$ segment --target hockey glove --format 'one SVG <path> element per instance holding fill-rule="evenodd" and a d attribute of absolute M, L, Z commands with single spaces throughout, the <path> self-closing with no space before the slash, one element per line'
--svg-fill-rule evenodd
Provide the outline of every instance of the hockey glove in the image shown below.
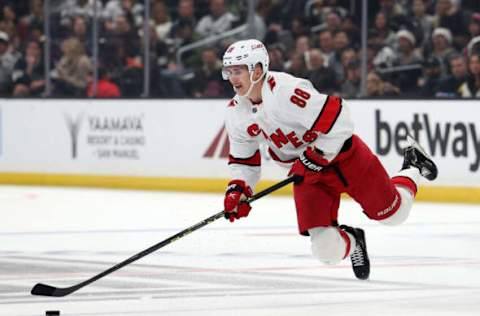
<path fill-rule="evenodd" d="M 229 182 L 225 195 L 224 204 L 225 218 L 229 219 L 231 223 L 232 222 L 242 217 L 247 217 L 251 209 L 251 207 L 248 203 L 244 202 L 247 198 L 251 197 L 253 193 L 250 187 L 242 180 L 233 180 Z"/>
<path fill-rule="evenodd" d="M 323 156 L 323 152 L 315 147 L 307 147 L 307 148 L 294 163 L 288 175 L 297 175 L 304 176 L 307 170 L 315 172 L 319 172 L 329 163 Z"/>

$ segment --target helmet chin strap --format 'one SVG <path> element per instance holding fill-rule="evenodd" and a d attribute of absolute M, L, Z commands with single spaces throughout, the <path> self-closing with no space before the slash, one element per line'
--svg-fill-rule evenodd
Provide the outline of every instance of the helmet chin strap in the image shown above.
<path fill-rule="evenodd" d="M 250 74 L 250 80 L 251 82 L 249 87 L 247 91 L 244 95 L 238 95 L 245 98 L 248 98 L 253 89 L 254 85 L 261 81 L 265 75 L 267 73 L 262 73 L 262 74 L 258 79 L 254 81 L 253 79 L 254 71 L 251 71 Z"/>

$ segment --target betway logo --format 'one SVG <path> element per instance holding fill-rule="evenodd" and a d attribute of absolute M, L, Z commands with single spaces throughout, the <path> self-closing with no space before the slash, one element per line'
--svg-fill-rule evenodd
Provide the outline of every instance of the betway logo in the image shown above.
<path fill-rule="evenodd" d="M 229 152 L 229 141 L 225 126 L 224 127 L 223 125 L 202 157 L 207 158 L 214 158 L 212 157 L 228 158 Z"/>
<path fill-rule="evenodd" d="M 465 158 L 472 157 L 471 152 L 473 147 L 473 160 L 468 167 L 473 173 L 479 169 L 480 161 L 480 138 L 477 134 L 475 122 L 432 122 L 428 114 L 413 113 L 412 122 L 399 122 L 395 125 L 381 119 L 381 110 L 375 110 L 375 117 L 376 143 L 376 152 L 380 155 L 387 155 L 390 151 L 393 144 L 398 154 L 402 155 L 404 149 L 401 145 L 405 142 L 407 133 L 411 133 L 414 138 L 421 141 L 423 146 L 433 157 L 438 156 L 444 157 L 448 155 L 452 155 L 459 158 L 463 157 Z"/>

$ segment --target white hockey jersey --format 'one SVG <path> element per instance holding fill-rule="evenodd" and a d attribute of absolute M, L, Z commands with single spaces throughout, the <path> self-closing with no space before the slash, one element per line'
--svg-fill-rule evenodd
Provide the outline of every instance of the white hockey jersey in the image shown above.
<path fill-rule="evenodd" d="M 353 127 L 348 108 L 343 100 L 339 97 L 329 96 L 319 93 L 308 80 L 295 77 L 286 73 L 269 71 L 262 88 L 262 102 L 254 105 L 248 98 L 236 96 L 231 100 L 227 108 L 226 125 L 230 143 L 229 165 L 233 178 L 245 180 L 253 189 L 260 178 L 261 157 L 259 148 L 261 143 L 266 143 L 272 158 L 278 162 L 292 164 L 306 148 L 313 145 L 324 153 L 324 158 L 328 161 L 333 160 L 339 152 L 346 140 L 353 135 Z"/>

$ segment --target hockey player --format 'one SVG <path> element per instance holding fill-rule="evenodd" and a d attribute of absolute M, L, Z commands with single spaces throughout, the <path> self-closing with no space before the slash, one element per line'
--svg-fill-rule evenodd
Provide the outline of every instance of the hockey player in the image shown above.
<path fill-rule="evenodd" d="M 312 254 L 321 261 L 328 264 L 336 264 L 350 255 L 355 276 L 360 279 L 368 279 L 370 270 L 364 231 L 360 229 L 338 224 L 337 217 L 341 193 L 346 192 L 361 205 L 366 216 L 387 225 L 399 225 L 407 219 L 415 197 L 420 176 L 433 180 L 437 175 L 437 168 L 431 159 L 411 137 L 404 153 L 404 161 L 401 171 L 391 179 L 378 159 L 358 136 L 353 133 L 353 125 L 346 102 L 340 98 L 319 93 L 309 81 L 280 72 L 268 71 L 269 59 L 267 50 L 260 41 L 251 39 L 236 42 L 228 47 L 223 57 L 223 77 L 230 82 L 236 94 L 227 107 L 226 126 L 230 143 L 229 165 L 233 178 L 228 184 L 224 202 L 224 209 L 231 222 L 248 215 L 251 208 L 244 200 L 252 195 L 252 191 L 260 177 L 261 158 L 259 148 L 260 143 L 267 143 L 269 153 L 273 159 L 290 168 L 289 175 L 302 176 L 303 180 L 294 184 L 293 189 L 300 235 L 310 235 Z"/>

